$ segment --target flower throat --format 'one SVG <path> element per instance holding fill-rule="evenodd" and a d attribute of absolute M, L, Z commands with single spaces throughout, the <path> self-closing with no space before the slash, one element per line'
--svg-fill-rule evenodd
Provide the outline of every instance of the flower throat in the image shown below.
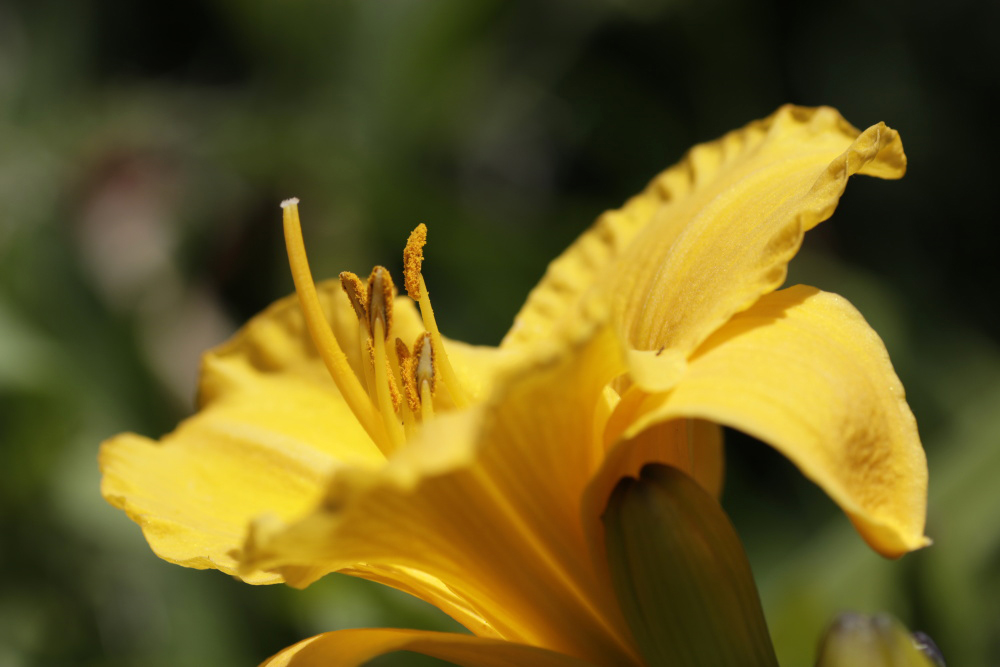
<path fill-rule="evenodd" d="M 410 346 L 398 337 L 390 342 L 396 289 L 387 268 L 375 266 L 366 282 L 351 272 L 340 273 L 341 285 L 357 316 L 365 377 L 359 378 L 350 365 L 341 345 L 324 315 L 307 260 L 298 211 L 298 198 L 282 201 L 284 234 L 292 275 L 309 333 L 321 357 L 343 398 L 367 433 L 386 456 L 398 449 L 419 425 L 434 416 L 435 405 L 461 407 L 468 405 L 468 398 L 447 357 L 421 271 L 427 229 L 422 223 L 410 235 L 404 251 L 404 285 L 409 296 L 418 303 L 425 331 Z M 441 396 L 442 386 L 447 397 Z"/>

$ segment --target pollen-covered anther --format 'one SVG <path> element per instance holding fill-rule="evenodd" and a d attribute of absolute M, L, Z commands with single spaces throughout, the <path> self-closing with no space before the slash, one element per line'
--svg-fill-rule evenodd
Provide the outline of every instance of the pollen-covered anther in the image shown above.
<path fill-rule="evenodd" d="M 403 340 L 397 337 L 395 340 L 395 347 L 400 366 L 401 368 L 405 368 L 406 363 L 410 360 L 412 356 L 408 348 Z"/>
<path fill-rule="evenodd" d="M 359 321 L 364 322 L 366 327 L 369 327 L 369 334 L 371 324 L 369 320 L 368 307 L 368 291 L 364 282 L 355 274 L 351 272 L 343 272 L 339 275 L 342 287 L 357 315 Z"/>
<path fill-rule="evenodd" d="M 363 346 L 365 350 L 367 367 L 370 377 L 374 379 L 374 371 L 376 363 L 376 352 L 374 343 L 371 337 L 364 341 Z M 369 381 L 370 386 L 373 381 Z"/>
<path fill-rule="evenodd" d="M 414 347 L 415 368 L 414 370 L 415 382 L 418 387 L 422 387 L 423 383 L 427 382 L 432 393 L 436 390 L 436 371 L 434 349 L 432 343 L 431 336 L 426 332 L 419 335 Z"/>
<path fill-rule="evenodd" d="M 434 417 L 434 409 L 433 396 L 436 383 L 437 370 L 432 336 L 425 332 L 418 337 L 414 347 L 415 368 L 414 369 L 415 383 L 419 390 L 421 413 L 421 418 L 425 423 Z"/>
<path fill-rule="evenodd" d="M 469 398 L 453 369 L 444 348 L 443 341 L 434 314 L 424 279 L 422 275 L 423 248 L 427 239 L 427 227 L 421 223 L 410 235 L 404 251 L 404 284 L 410 297 L 418 302 L 422 321 L 425 329 L 430 336 L 429 346 L 438 357 L 433 363 L 435 376 L 440 373 L 442 383 L 450 396 L 454 405 L 460 408 L 469 404 Z M 413 354 L 419 356 L 419 350 L 415 348 Z"/>
<path fill-rule="evenodd" d="M 416 379 L 416 367 L 417 359 L 412 355 L 404 342 L 400 339 L 396 337 L 396 350 L 400 368 L 400 375 L 403 392 L 410 410 L 413 415 L 420 415 L 420 396 Z"/>
<path fill-rule="evenodd" d="M 395 297 L 395 288 L 390 274 L 384 267 L 376 266 L 372 271 L 368 280 L 367 294 L 368 298 L 368 314 L 370 330 L 375 336 L 377 321 L 382 320 L 382 334 L 387 340 L 391 329 L 393 301 Z"/>
<path fill-rule="evenodd" d="M 416 301 L 419 301 L 422 295 L 421 284 L 421 272 L 423 257 L 423 249 L 427 239 L 427 226 L 421 223 L 411 233 L 405 246 L 403 258 L 404 286 L 409 296 Z"/>

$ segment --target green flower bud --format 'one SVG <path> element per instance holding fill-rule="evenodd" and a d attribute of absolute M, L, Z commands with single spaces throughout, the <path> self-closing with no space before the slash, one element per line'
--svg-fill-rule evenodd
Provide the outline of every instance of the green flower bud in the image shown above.
<path fill-rule="evenodd" d="M 642 469 L 639 479 L 628 478 L 621 480 L 611 496 L 603 517 L 607 553 L 618 600 L 647 665 L 711 665 L 715 667 L 778 667 L 749 563 L 736 532 L 717 500 L 683 472 L 665 465 L 648 465 Z"/>
<path fill-rule="evenodd" d="M 934 642 L 922 632 L 912 636 L 900 622 L 885 613 L 872 616 L 854 613 L 846 613 L 840 615 L 831 625 L 822 640 L 816 667 L 944 667 L 944 661 Z"/>

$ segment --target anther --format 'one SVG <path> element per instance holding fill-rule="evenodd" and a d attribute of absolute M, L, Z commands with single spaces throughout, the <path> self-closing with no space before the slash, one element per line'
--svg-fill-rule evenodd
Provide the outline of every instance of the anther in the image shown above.
<path fill-rule="evenodd" d="M 431 337 L 426 331 L 419 336 L 414 346 L 414 354 L 416 361 L 414 374 L 417 386 L 421 386 L 424 382 L 428 382 L 432 393 L 436 390 L 436 380 L 435 357 Z"/>
<path fill-rule="evenodd" d="M 406 345 L 398 336 L 395 340 L 395 346 L 398 360 L 401 368 L 405 367 L 405 365 L 411 357 L 409 350 Z"/>
<path fill-rule="evenodd" d="M 367 289 L 363 281 L 355 274 L 351 272 L 343 272 L 339 275 L 342 287 L 357 315 L 359 321 L 364 322 L 366 327 L 370 327 L 368 311 L 368 298 Z"/>
<path fill-rule="evenodd" d="M 436 373 L 434 349 L 431 336 L 425 332 L 418 337 L 414 347 L 414 356 L 415 360 L 414 369 L 415 384 L 419 389 L 421 417 L 425 423 L 434 417 L 433 395 L 436 383 Z"/>
<path fill-rule="evenodd" d="M 417 359 L 412 355 L 404 342 L 400 339 L 396 337 L 396 345 L 397 357 L 399 361 L 401 381 L 404 395 L 410 412 L 415 415 L 420 415 L 420 399 L 418 387 L 416 381 L 416 367 Z"/>
<path fill-rule="evenodd" d="M 395 289 L 390 274 L 384 267 L 376 266 L 369 277 L 367 293 L 368 299 L 368 313 L 370 330 L 374 337 L 376 330 L 376 322 L 381 319 L 383 336 L 387 339 L 391 329 L 393 301 L 395 297 Z"/>
<path fill-rule="evenodd" d="M 424 279 L 421 273 L 423 257 L 423 250 L 427 237 L 427 228 L 422 222 L 409 236 L 404 252 L 404 284 L 410 297 L 419 303 L 421 317 L 425 328 L 431 337 L 431 344 L 437 357 L 436 365 L 440 370 L 443 382 L 456 407 L 463 407 L 468 404 L 469 399 L 455 373 L 445 352 L 441 335 L 437 325 Z"/>
<path fill-rule="evenodd" d="M 404 285 L 408 295 L 415 301 L 419 301 L 422 295 L 420 277 L 423 258 L 423 248 L 426 243 L 427 235 L 427 227 L 421 222 L 411 233 L 408 239 L 404 250 L 403 261 Z"/>

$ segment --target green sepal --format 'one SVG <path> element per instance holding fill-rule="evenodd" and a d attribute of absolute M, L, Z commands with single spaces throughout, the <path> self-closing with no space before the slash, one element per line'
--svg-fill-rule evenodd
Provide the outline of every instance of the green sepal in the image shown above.
<path fill-rule="evenodd" d="M 778 667 L 748 560 L 736 532 L 717 500 L 680 470 L 655 463 L 642 468 L 639 478 L 623 478 L 613 491 L 604 514 L 605 542 L 614 586 L 624 614 L 647 666 Z"/>
<path fill-rule="evenodd" d="M 853 613 L 843 613 L 836 619 L 827 631 L 821 644 L 816 667 L 944 667 L 944 662 L 933 643 L 926 647 L 912 636 L 904 626 L 891 616 L 884 614 L 869 616 Z"/>

